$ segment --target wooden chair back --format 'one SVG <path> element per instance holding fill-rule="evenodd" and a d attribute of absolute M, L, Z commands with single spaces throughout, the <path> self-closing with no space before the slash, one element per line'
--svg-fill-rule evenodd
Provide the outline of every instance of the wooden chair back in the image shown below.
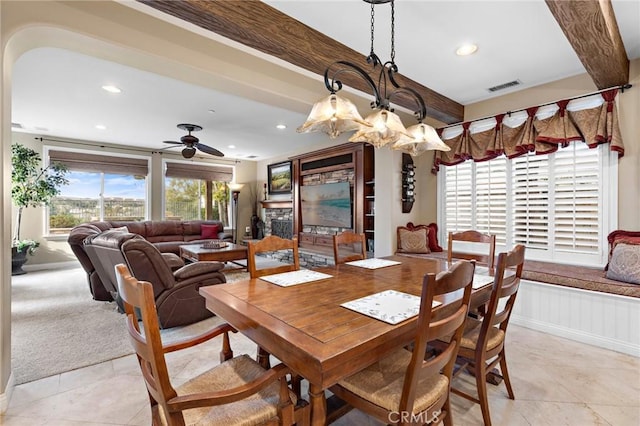
<path fill-rule="evenodd" d="M 498 348 L 494 348 L 490 351 L 487 351 L 487 339 L 489 327 L 499 327 L 505 334 L 520 284 L 525 257 L 525 247 L 522 245 L 517 245 L 509 252 L 499 253 L 498 260 L 491 296 L 483 322 L 479 337 L 477 346 L 490 354 L 499 352 Z"/>
<path fill-rule="evenodd" d="M 366 259 L 365 251 L 366 247 L 365 243 L 366 239 L 364 234 L 357 234 L 351 231 L 346 231 L 333 236 L 333 243 L 334 261 L 336 265 L 347 262 Z M 348 254 L 340 253 L 340 247 L 345 245 L 350 245 L 354 254 Z M 359 251 L 357 248 L 359 244 Z"/>
<path fill-rule="evenodd" d="M 450 385 L 458 349 L 463 334 L 465 321 L 469 310 L 475 263 L 462 260 L 457 262 L 447 271 L 437 274 L 427 274 L 423 279 L 420 307 L 413 347 L 410 352 L 403 347 L 398 348 L 382 360 L 353 376 L 358 383 L 367 383 L 363 386 L 355 385 L 360 391 L 353 391 L 353 382 L 348 379 L 329 388 L 332 392 L 351 406 L 359 409 L 387 424 L 395 416 L 397 424 L 415 424 L 415 420 L 409 420 L 406 415 L 410 415 L 411 419 L 419 419 L 420 423 L 439 424 L 443 421 L 445 425 L 451 426 Z M 447 340 L 442 352 L 427 351 L 427 344 L 438 338 Z M 416 401 L 424 401 L 425 383 L 440 383 L 432 390 L 437 394 L 427 397 L 428 404 L 420 403 L 418 409 Z M 370 373 L 375 375 L 376 389 L 372 388 L 368 382 L 373 379 L 362 375 Z M 389 394 L 382 396 L 379 391 L 380 387 L 394 390 Z M 434 299 L 441 299 L 446 305 L 438 307 L 433 306 Z M 401 390 L 394 385 L 403 379 Z M 379 398 L 387 399 L 387 403 L 380 403 Z"/>
<path fill-rule="evenodd" d="M 164 354 L 160 331 L 160 325 L 156 311 L 154 294 L 152 284 L 146 281 L 139 281 L 131 275 L 127 265 L 120 264 L 115 266 L 118 286 L 118 293 L 122 300 L 127 320 L 126 320 L 130 341 L 136 353 L 151 402 L 152 406 L 160 405 L 166 407 L 169 400 L 177 396 L 176 390 L 171 384 Z M 138 311 L 143 325 L 143 332 L 140 328 L 136 310 Z"/>
<path fill-rule="evenodd" d="M 500 372 L 505 384 L 510 399 L 515 399 L 508 372 L 505 350 L 505 341 L 507 328 L 519 287 L 525 258 L 525 246 L 517 245 L 509 252 L 499 253 L 491 296 L 487 307 L 478 330 L 478 321 L 470 318 L 459 352 L 459 358 L 465 362 L 457 373 L 463 372 L 466 366 L 470 366 L 475 374 L 477 397 L 454 387 L 453 392 L 480 405 L 485 426 L 491 425 L 486 381 L 499 385 L 500 375 L 492 371 L 496 365 L 500 364 Z"/>
<path fill-rule="evenodd" d="M 438 274 L 427 274 L 423 280 L 420 310 L 418 321 L 418 327 L 411 360 L 406 372 L 399 409 L 400 412 L 412 412 L 418 384 L 422 379 L 435 376 L 442 372 L 451 382 L 457 354 L 464 329 L 465 320 L 468 314 L 471 295 L 475 263 L 463 260 L 455 263 L 445 272 Z M 424 412 L 431 413 L 441 411 L 439 418 L 433 425 L 450 415 L 449 392 L 441 397 Z M 448 305 L 436 314 L 432 305 L 435 297 L 448 295 L 463 290 L 463 297 Z M 442 351 L 425 357 L 428 342 L 452 336 Z"/>
<path fill-rule="evenodd" d="M 249 272 L 251 278 L 257 278 L 262 276 L 299 270 L 299 262 L 298 241 L 296 237 L 290 240 L 271 235 L 264 238 L 256 242 L 249 242 L 248 247 L 248 258 L 247 263 Z M 293 264 L 287 264 L 280 266 L 257 269 L 256 264 L 256 253 L 280 251 L 282 250 L 292 250 L 293 258 Z"/>
<path fill-rule="evenodd" d="M 455 259 L 476 260 L 477 262 L 487 266 L 492 274 L 493 273 L 495 264 L 495 252 L 496 236 L 491 234 L 484 234 L 474 230 L 468 230 L 455 233 L 449 231 L 448 238 L 448 262 L 450 263 Z M 461 251 L 454 242 L 456 241 L 464 243 L 479 243 L 486 244 L 487 249 L 483 252 L 471 252 Z"/>
<path fill-rule="evenodd" d="M 182 426 L 186 423 L 192 424 L 194 419 L 186 421 L 186 410 L 206 408 L 204 412 L 196 412 L 200 417 L 197 424 L 210 418 L 211 412 L 206 411 L 230 403 L 235 403 L 234 412 L 237 416 L 237 424 L 243 424 L 248 416 L 255 415 L 256 400 L 248 399 L 246 404 L 242 404 L 243 400 L 257 394 L 262 398 L 276 397 L 277 413 L 267 424 L 291 425 L 295 423 L 302 425 L 308 425 L 310 412 L 307 402 L 299 398 L 294 408 L 290 390 L 287 385 L 287 376 L 293 373 L 282 363 L 268 370 L 256 369 L 251 366 L 256 363 L 244 355 L 234 359 L 230 345 L 229 332 L 236 332 L 229 324 L 219 325 L 198 335 L 163 346 L 152 286 L 149 282 L 138 280 L 132 276 L 127 266 L 121 263 L 115 266 L 119 293 L 123 302 L 129 336 L 137 356 L 148 393 L 152 414 L 152 424 L 166 424 L 170 426 Z M 164 354 L 188 348 L 222 335 L 222 349 L 220 353 L 220 365 L 212 368 L 210 372 L 226 363 L 228 372 L 234 377 L 241 377 L 240 384 L 229 384 L 229 389 L 221 389 L 211 382 L 213 375 L 206 371 L 195 379 L 200 381 L 192 386 L 190 394 L 182 390 L 179 397 L 171 382 Z M 138 314 L 142 321 L 143 329 L 139 327 Z M 238 366 L 237 371 L 229 372 L 234 366 Z M 221 418 L 211 421 L 218 425 Z M 203 391 L 208 386 L 212 386 L 210 391 Z M 277 383 L 278 386 L 267 387 Z"/>

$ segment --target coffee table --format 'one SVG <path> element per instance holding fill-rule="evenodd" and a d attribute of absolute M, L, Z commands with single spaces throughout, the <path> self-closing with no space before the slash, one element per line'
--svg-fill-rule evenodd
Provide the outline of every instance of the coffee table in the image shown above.
<path fill-rule="evenodd" d="M 207 248 L 203 248 L 202 243 L 198 244 L 188 244 L 180 246 L 180 256 L 185 259 L 193 262 L 202 261 L 216 261 L 223 262 L 247 259 L 247 248 L 246 246 L 230 243 L 225 247 L 217 249 Z"/>

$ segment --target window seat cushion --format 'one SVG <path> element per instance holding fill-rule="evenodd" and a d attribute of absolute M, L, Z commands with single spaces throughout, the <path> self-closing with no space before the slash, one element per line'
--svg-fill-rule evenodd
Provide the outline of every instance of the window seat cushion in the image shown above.
<path fill-rule="evenodd" d="M 527 280 L 588 290 L 631 297 L 640 298 L 640 285 L 622 282 L 606 278 L 605 273 L 601 268 L 594 268 L 583 266 L 566 265 L 549 262 L 526 260 L 524 266 L 522 278 Z M 419 257 L 438 259 L 446 261 L 447 255 L 446 251 L 424 254 L 414 254 L 396 253 L 400 256 Z"/>

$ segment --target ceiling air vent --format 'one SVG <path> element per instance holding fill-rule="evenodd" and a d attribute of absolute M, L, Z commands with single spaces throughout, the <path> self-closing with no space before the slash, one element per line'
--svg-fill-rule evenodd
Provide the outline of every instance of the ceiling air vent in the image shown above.
<path fill-rule="evenodd" d="M 249 155 L 247 156 L 245 157 L 247 158 L 251 158 L 249 159 L 257 158 L 257 155 Z"/>
<path fill-rule="evenodd" d="M 23 129 L 23 126 L 19 123 L 12 122 L 11 125 L 12 128 Z"/>
<path fill-rule="evenodd" d="M 508 82 L 488 88 L 487 90 L 492 93 L 495 92 L 509 88 L 517 86 L 521 84 L 522 84 L 520 80 L 514 80 L 509 82 Z"/>

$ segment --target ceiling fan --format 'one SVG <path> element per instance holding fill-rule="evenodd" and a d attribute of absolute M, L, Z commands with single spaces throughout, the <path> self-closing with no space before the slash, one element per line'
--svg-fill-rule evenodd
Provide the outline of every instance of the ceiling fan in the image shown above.
<path fill-rule="evenodd" d="M 209 146 L 199 143 L 199 139 L 191 134 L 193 132 L 202 130 L 202 126 L 191 124 L 182 124 L 178 124 L 177 127 L 188 132 L 188 134 L 181 137 L 180 142 L 174 141 L 163 141 L 163 143 L 175 145 L 167 148 L 173 148 L 177 146 L 184 145 L 182 152 L 182 156 L 185 158 L 192 158 L 195 154 L 197 149 L 205 153 L 220 157 L 224 157 L 223 153 Z"/>

